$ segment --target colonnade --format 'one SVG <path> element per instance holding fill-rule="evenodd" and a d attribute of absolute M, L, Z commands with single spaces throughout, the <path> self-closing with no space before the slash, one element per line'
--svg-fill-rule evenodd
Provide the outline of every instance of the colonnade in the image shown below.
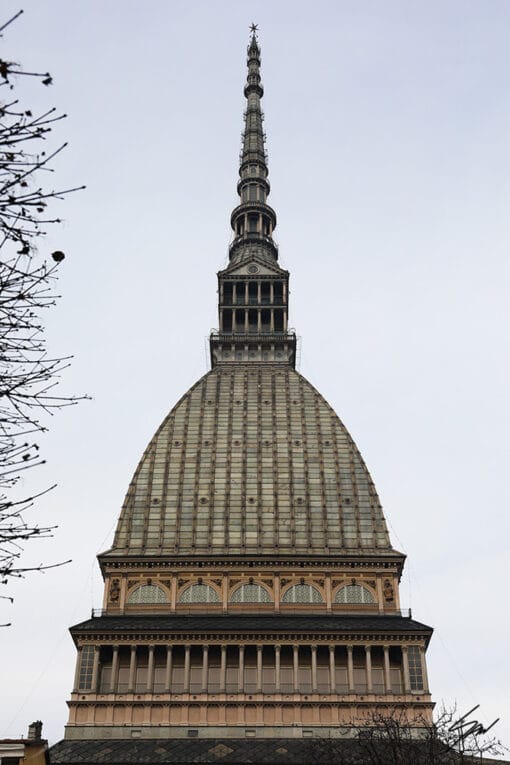
<path fill-rule="evenodd" d="M 148 645 L 88 645 L 79 649 L 74 691 L 79 692 L 108 693 L 226 694 L 369 694 L 384 695 L 416 692 L 428 693 L 424 651 L 423 646 L 389 645 L 242 644 L 238 645 L 216 644 L 207 645 L 187 644 Z M 91 663 L 93 651 L 92 670 L 86 677 L 80 671 L 82 660 Z"/>
<path fill-rule="evenodd" d="M 286 303 L 287 295 L 287 286 L 285 281 L 277 282 L 272 281 L 264 282 L 257 280 L 250 280 L 243 282 L 223 282 L 220 286 L 220 301 L 224 306 L 247 305 L 282 305 Z"/>

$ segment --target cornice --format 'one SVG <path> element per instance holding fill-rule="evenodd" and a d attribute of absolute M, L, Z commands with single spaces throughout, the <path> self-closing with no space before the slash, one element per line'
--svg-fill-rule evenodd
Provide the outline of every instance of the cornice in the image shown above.
<path fill-rule="evenodd" d="M 367 568 L 388 570 L 389 568 L 402 566 L 405 560 L 405 554 L 395 553 L 376 560 L 370 557 L 340 560 L 329 557 L 298 561 L 294 559 L 261 557 L 248 559 L 238 558 L 234 559 L 205 557 L 195 560 L 191 558 L 170 557 L 152 558 L 144 556 L 121 556 L 117 559 L 106 552 L 97 556 L 101 567 L 116 569 L 149 568 L 200 568 L 209 567 L 226 569 L 237 568 L 299 568 L 343 569 Z"/>
<path fill-rule="evenodd" d="M 147 632 L 142 630 L 134 631 L 125 630 L 113 633 L 105 631 L 89 632 L 72 627 L 70 631 L 76 644 L 98 641 L 103 645 L 113 645 L 123 643 L 130 645 L 134 643 L 146 645 L 151 643 L 160 645 L 168 643 L 171 639 L 172 645 L 193 643 L 199 645 L 224 642 L 246 644 L 275 642 L 287 645 L 296 644 L 302 645 L 304 642 L 326 644 L 334 643 L 341 644 L 380 645 L 410 643 L 428 643 L 429 633 L 425 630 L 417 630 L 412 634 L 395 631 L 386 633 L 382 631 L 353 633 L 346 631 L 339 631 L 326 633 L 310 631 L 306 632 L 261 631 L 248 633 L 240 631 L 206 632 L 179 632 L 168 630 Z"/>

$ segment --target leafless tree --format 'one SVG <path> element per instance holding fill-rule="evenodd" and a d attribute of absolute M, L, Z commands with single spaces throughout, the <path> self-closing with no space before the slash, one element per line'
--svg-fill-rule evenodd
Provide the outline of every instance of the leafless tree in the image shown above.
<path fill-rule="evenodd" d="M 50 209 L 55 202 L 76 189 L 56 189 L 48 184 L 53 172 L 51 162 L 65 147 L 65 143 L 51 149 L 46 148 L 53 125 L 66 117 L 52 108 L 36 115 L 16 98 L 16 88 L 23 79 L 32 78 L 47 87 L 52 84 L 51 74 L 27 71 L 19 64 L 0 58 L 0 202 L 0 582 L 7 584 L 11 577 L 21 577 L 29 570 L 44 570 L 52 565 L 24 566 L 20 560 L 24 545 L 30 539 L 52 536 L 53 527 L 25 521 L 26 515 L 40 494 L 15 500 L 15 487 L 24 471 L 42 463 L 36 441 L 37 435 L 47 429 L 48 416 L 63 406 L 75 403 L 79 397 L 58 395 L 55 389 L 62 371 L 69 365 L 70 357 L 49 356 L 44 335 L 43 313 L 54 305 L 58 297 L 53 291 L 58 269 L 64 258 L 64 252 L 43 253 L 44 248 L 36 245 L 43 240 L 48 225 L 61 222 Z M 0 27 L 0 36 L 21 15 L 21 11 Z"/>
<path fill-rule="evenodd" d="M 368 765 L 380 765 L 384 763 L 392 763 L 420 765 L 458 765 L 462 763 L 483 762 L 493 755 L 500 755 L 503 750 L 501 742 L 489 734 L 489 730 L 468 715 L 461 715 L 455 707 L 448 708 L 443 705 L 439 710 L 432 724 L 423 719 L 410 725 L 406 708 L 388 709 L 386 713 L 377 713 L 372 716 L 369 727 L 364 729 L 360 741 Z"/>
<path fill-rule="evenodd" d="M 486 729 L 468 714 L 463 716 L 456 709 L 443 706 L 436 715 L 433 723 L 423 718 L 410 722 L 407 709 L 400 707 L 388 707 L 382 711 L 375 712 L 359 721 L 357 738 L 334 738 L 310 741 L 310 754 L 314 762 L 332 765 L 467 765 L 471 763 L 493 763 L 492 757 L 501 755 L 506 749 L 501 742 L 490 734 L 491 725 Z"/>

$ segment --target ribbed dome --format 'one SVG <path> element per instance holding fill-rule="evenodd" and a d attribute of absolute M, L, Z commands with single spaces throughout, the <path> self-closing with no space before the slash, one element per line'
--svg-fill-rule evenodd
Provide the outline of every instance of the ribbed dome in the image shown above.
<path fill-rule="evenodd" d="M 181 555 L 186 556 L 276 554 L 304 555 L 340 551 L 392 550 L 379 500 L 367 469 L 351 437 L 333 410 L 306 379 L 289 367 L 274 365 L 220 365 L 204 376 L 183 397 L 165 419 L 146 450 L 133 477 L 122 510 L 110 555 Z"/>

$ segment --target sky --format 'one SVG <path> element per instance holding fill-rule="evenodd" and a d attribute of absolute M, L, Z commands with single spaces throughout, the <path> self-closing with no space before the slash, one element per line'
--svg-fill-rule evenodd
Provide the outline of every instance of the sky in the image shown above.
<path fill-rule="evenodd" d="M 63 737 L 76 653 L 67 629 L 102 604 L 102 583 L 95 556 L 110 545 L 125 491 L 145 446 L 169 409 L 208 368 L 207 335 L 216 324 L 216 272 L 226 264 L 242 127 L 245 55 L 251 21 L 259 23 L 272 205 L 277 210 L 281 264 L 291 271 L 291 322 L 301 339 L 299 368 L 333 406 L 355 440 L 371 472 L 383 504 L 394 546 L 408 555 L 401 588 L 402 605 L 435 630 L 427 656 L 432 697 L 464 712 L 480 703 L 476 717 L 486 724 L 501 718 L 494 731 L 510 747 L 509 665 L 508 660 L 509 419 L 510 75 L 510 4 L 504 0 L 431 0 L 422 3 L 405 0 L 231 1 L 25 0 L 23 16 L 4 35 L 1 54 L 32 70 L 52 72 L 55 84 L 49 89 L 32 79 L 18 83 L 17 93 L 33 111 L 53 106 L 69 115 L 54 131 L 53 146 L 68 140 L 50 181 L 60 188 L 85 184 L 87 189 L 69 197 L 55 208 L 66 220 L 40 243 L 41 258 L 56 249 L 66 252 L 58 285 L 60 304 L 45 317 L 50 353 L 75 356 L 60 385 L 62 393 L 87 394 L 92 398 L 53 416 L 40 443 L 47 465 L 27 473 L 20 490 L 32 493 L 56 482 L 58 487 L 39 501 L 32 518 L 42 524 L 59 524 L 53 539 L 29 543 L 22 561 L 28 565 L 72 559 L 71 564 L 12 583 L 13 606 L 0 600 L 0 621 L 13 623 L 0 631 L 0 737 L 24 735 L 31 720 L 42 719 L 50 743 Z M 19 10 L 19 2 L 3 0 L 2 20 Z"/>

